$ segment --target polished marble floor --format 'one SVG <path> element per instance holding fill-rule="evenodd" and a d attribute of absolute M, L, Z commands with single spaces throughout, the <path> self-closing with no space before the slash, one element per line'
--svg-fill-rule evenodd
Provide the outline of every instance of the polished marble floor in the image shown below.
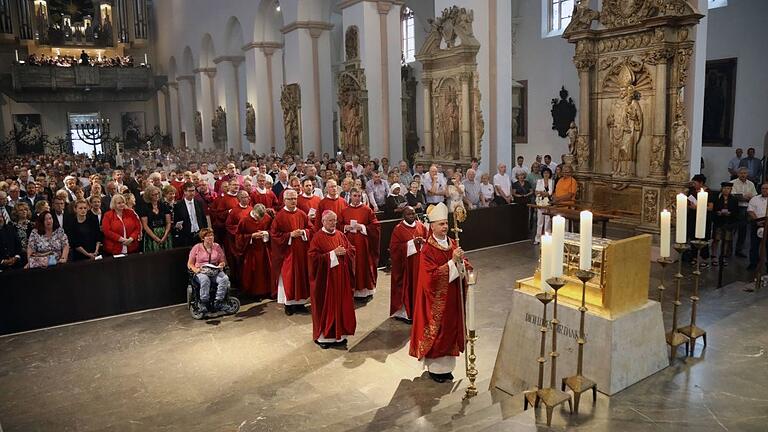
<path fill-rule="evenodd" d="M 469 402 L 461 402 L 466 380 L 438 385 L 426 378 L 418 362 L 407 355 L 408 325 L 388 319 L 389 276 L 381 272 L 379 292 L 371 303 L 357 309 L 358 328 L 347 349 L 322 350 L 311 341 L 311 317 L 307 314 L 285 316 L 279 306 L 271 302 L 245 305 L 237 316 L 197 322 L 180 306 L 0 338 L 0 431 L 387 431 L 487 430 L 491 431 L 544 430 L 543 410 L 522 412 L 522 397 L 487 390 L 515 280 L 531 274 L 538 251 L 527 242 L 472 253 L 468 255 L 480 273 L 478 364 L 481 393 Z M 595 406 L 582 402 L 582 412 L 575 417 L 557 409 L 552 430 L 641 431 L 768 431 L 768 334 L 764 329 L 768 310 L 768 292 L 743 293 L 744 263 L 734 262 L 724 271 L 725 288 L 714 290 L 717 269 L 706 270 L 698 323 L 708 331 L 709 347 L 697 346 L 695 358 L 679 358 L 668 368 L 610 398 L 600 395 Z M 649 295 L 654 296 L 658 270 L 655 265 Z M 688 301 L 684 301 L 682 317 L 688 317 Z"/>

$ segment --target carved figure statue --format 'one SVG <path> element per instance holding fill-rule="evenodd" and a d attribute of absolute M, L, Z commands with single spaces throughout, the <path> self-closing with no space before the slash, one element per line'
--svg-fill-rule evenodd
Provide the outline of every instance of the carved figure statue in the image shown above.
<path fill-rule="evenodd" d="M 675 161 L 682 161 L 685 157 L 687 146 L 687 142 L 690 136 L 690 133 L 685 120 L 683 116 L 678 116 L 672 126 L 673 140 L 672 144 L 671 158 Z"/>
<path fill-rule="evenodd" d="M 459 141 L 458 130 L 459 120 L 458 116 L 459 112 L 455 92 L 448 88 L 443 99 L 444 103 L 440 109 L 438 117 L 439 121 L 439 129 L 440 137 L 437 155 L 441 157 L 448 157 L 454 155 L 458 150 Z"/>
<path fill-rule="evenodd" d="M 200 110 L 195 112 L 194 123 L 194 128 L 195 138 L 197 142 L 202 142 L 203 138 L 202 119 Z"/>
<path fill-rule="evenodd" d="M 615 101 L 607 118 L 607 125 L 609 129 L 609 136 L 611 145 L 612 167 L 613 176 L 624 177 L 634 175 L 637 145 L 641 136 L 643 121 L 642 110 L 637 100 L 638 96 L 633 85 L 629 84 L 621 89 L 620 98 Z"/>
<path fill-rule="evenodd" d="M 341 119 L 343 142 L 343 150 L 349 154 L 359 154 L 361 147 L 362 117 L 360 110 L 360 102 L 356 95 L 352 92 L 348 92 L 342 95 Z"/>
<path fill-rule="evenodd" d="M 589 8 L 589 0 L 577 0 L 577 2 L 573 9 L 571 21 L 565 30 L 565 33 L 582 30 L 588 30 L 591 26 L 592 21 L 599 19 L 600 13 Z"/>
<path fill-rule="evenodd" d="M 429 21 L 433 27 L 440 35 L 447 48 L 451 48 L 456 47 L 456 38 L 468 37 L 473 38 L 472 26 L 473 18 L 473 11 L 454 6 L 443 10 L 442 15 L 434 20 Z"/>
<path fill-rule="evenodd" d="M 588 169 L 589 165 L 590 152 L 590 148 L 587 140 L 585 136 L 578 136 L 576 140 L 576 157 L 578 165 L 581 169 Z"/>
<path fill-rule="evenodd" d="M 665 156 L 665 148 L 664 137 L 658 136 L 653 138 L 652 144 L 651 155 L 650 169 L 652 173 L 663 173 L 663 167 Z"/>
<path fill-rule="evenodd" d="M 577 150 L 576 145 L 578 137 L 578 128 L 575 122 L 570 122 L 570 127 L 567 132 L 568 142 L 569 153 L 574 156 L 578 155 L 577 154 Z"/>
<path fill-rule="evenodd" d="M 345 52 L 347 61 L 354 60 L 358 59 L 359 55 L 359 47 L 358 26 L 349 26 L 346 31 L 345 38 Z"/>
<path fill-rule="evenodd" d="M 281 99 L 281 105 L 283 113 L 284 130 L 286 149 L 287 152 L 295 153 L 301 149 L 301 135 L 299 117 L 299 111 L 301 103 L 299 84 L 295 84 L 284 85 L 282 90 Z"/>
<path fill-rule="evenodd" d="M 252 143 L 255 142 L 255 123 L 256 121 L 255 110 L 252 104 L 246 101 L 246 127 L 245 134 L 248 141 Z"/>
<path fill-rule="evenodd" d="M 212 121 L 212 126 L 213 140 L 217 147 L 223 148 L 227 141 L 226 117 L 226 113 L 223 107 L 219 106 L 216 110 L 214 114 Z"/>

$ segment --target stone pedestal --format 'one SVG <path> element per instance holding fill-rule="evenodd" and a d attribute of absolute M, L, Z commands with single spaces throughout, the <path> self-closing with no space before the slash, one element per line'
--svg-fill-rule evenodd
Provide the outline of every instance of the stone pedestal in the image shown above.
<path fill-rule="evenodd" d="M 661 308 L 659 303 L 649 300 L 640 308 L 612 318 L 606 318 L 587 313 L 585 323 L 587 343 L 584 354 L 584 375 L 597 383 L 599 391 L 610 396 L 669 366 Z M 490 385 L 513 395 L 536 385 L 538 370 L 537 362 L 542 310 L 542 306 L 532 293 L 515 289 L 512 308 L 508 316 Z M 569 305 L 558 304 L 558 347 L 557 382 L 559 387 L 562 378 L 576 374 L 578 339 L 580 314 L 577 308 Z M 550 364 L 546 364 L 544 382 L 549 383 Z M 547 335 L 547 352 L 551 351 L 551 333 Z M 548 317 L 552 317 L 552 303 L 548 308 Z"/>

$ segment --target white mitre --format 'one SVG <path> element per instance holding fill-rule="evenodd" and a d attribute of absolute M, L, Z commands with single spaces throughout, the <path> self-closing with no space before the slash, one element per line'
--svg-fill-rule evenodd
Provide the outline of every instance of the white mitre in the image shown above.
<path fill-rule="evenodd" d="M 436 222 L 448 219 L 448 210 L 447 206 L 443 203 L 438 203 L 440 204 L 428 207 L 427 212 L 428 218 L 430 222 Z"/>

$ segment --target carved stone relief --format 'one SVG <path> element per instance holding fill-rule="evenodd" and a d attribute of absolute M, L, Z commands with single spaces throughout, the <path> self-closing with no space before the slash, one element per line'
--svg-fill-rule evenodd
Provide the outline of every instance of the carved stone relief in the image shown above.
<path fill-rule="evenodd" d="M 367 138 L 367 96 L 365 75 L 363 69 L 351 64 L 347 69 L 340 73 L 337 80 L 338 90 L 338 99 L 340 118 L 340 149 L 349 155 L 360 155 L 370 153 Z"/>
<path fill-rule="evenodd" d="M 433 91 L 433 109 L 435 121 L 434 138 L 434 153 L 438 158 L 449 159 L 456 159 L 459 155 L 459 99 L 456 82 L 451 79 L 438 81 Z"/>
<path fill-rule="evenodd" d="M 196 111 L 195 113 L 194 122 L 194 131 L 196 142 L 202 142 L 203 138 L 202 116 L 200 111 Z"/>
<path fill-rule="evenodd" d="M 256 119 L 255 110 L 252 104 L 246 101 L 246 124 L 245 135 L 247 139 L 250 143 L 254 143 L 256 139 L 256 134 L 255 127 Z"/>
<path fill-rule="evenodd" d="M 648 188 L 643 190 L 643 222 L 645 223 L 654 225 L 658 223 L 659 211 L 658 203 L 659 195 L 659 190 Z"/>
<path fill-rule="evenodd" d="M 671 181 L 677 181 L 682 182 L 688 180 L 688 169 L 686 160 L 688 141 L 690 138 L 690 134 L 685 117 L 685 112 L 684 105 L 678 101 L 675 111 L 675 120 L 672 124 L 671 152 L 670 153 L 670 172 L 669 176 Z"/>
<path fill-rule="evenodd" d="M 346 61 L 356 60 L 359 59 L 359 32 L 357 26 L 348 26 L 345 35 L 345 47 Z"/>
<path fill-rule="evenodd" d="M 223 107 L 219 106 L 216 110 L 214 114 L 212 121 L 212 128 L 213 140 L 216 147 L 221 149 L 226 147 L 227 138 L 226 113 Z"/>
<path fill-rule="evenodd" d="M 300 119 L 301 113 L 301 95 L 300 88 L 298 83 L 282 85 L 281 97 L 280 101 L 283 114 L 284 131 L 285 141 L 285 152 L 292 154 L 300 153 L 302 150 L 302 144 L 301 123 Z"/>
<path fill-rule="evenodd" d="M 614 177 L 629 177 L 635 175 L 635 165 L 637 154 L 637 146 L 641 138 L 643 127 L 643 113 L 638 101 L 640 93 L 636 91 L 629 75 L 624 79 L 619 99 L 615 100 L 606 119 L 606 125 L 609 130 L 610 147 L 612 166 L 612 173 Z"/>

